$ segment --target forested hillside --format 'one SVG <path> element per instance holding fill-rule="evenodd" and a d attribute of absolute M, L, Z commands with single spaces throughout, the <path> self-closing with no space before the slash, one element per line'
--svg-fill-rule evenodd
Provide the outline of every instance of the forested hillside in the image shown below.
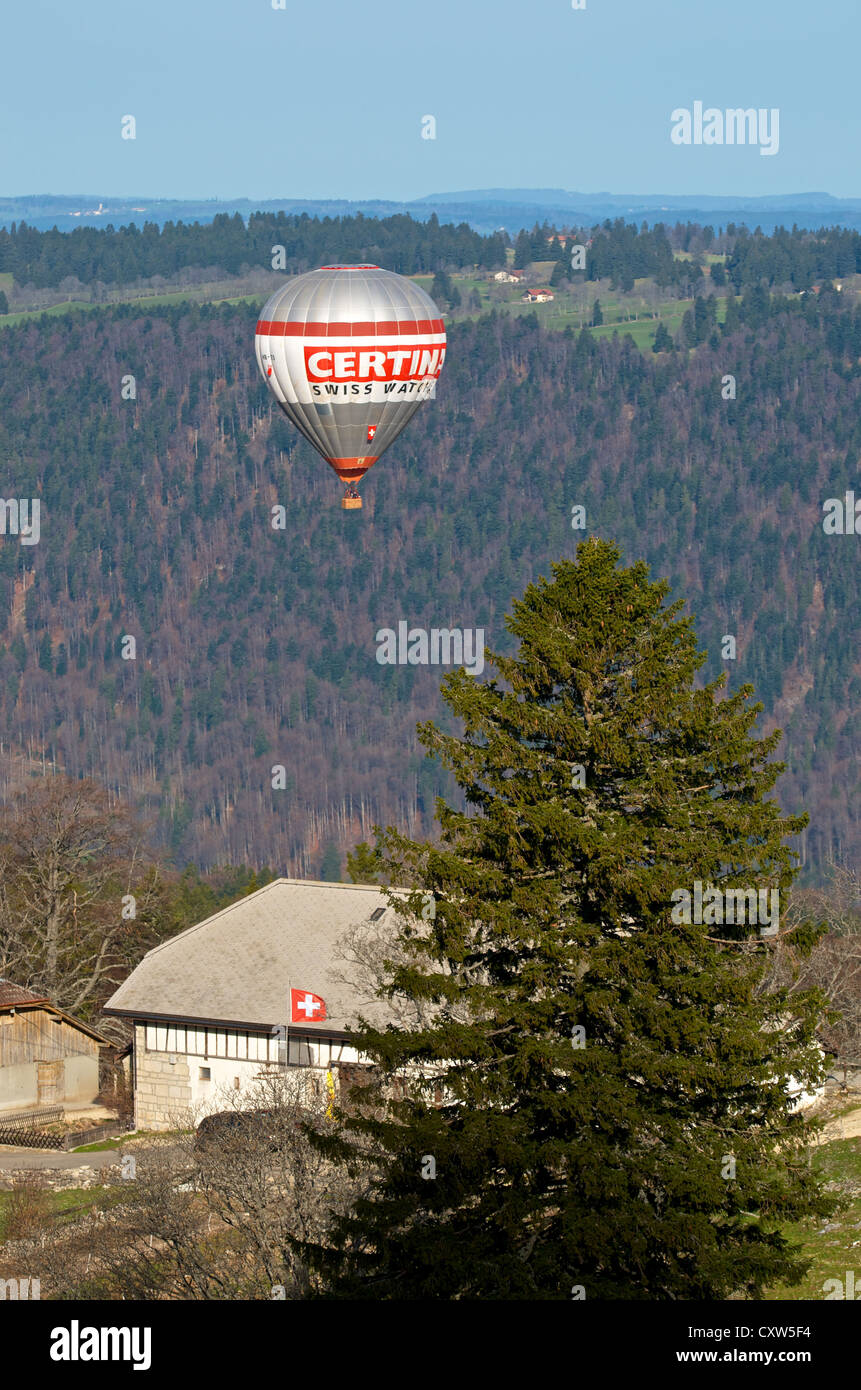
<path fill-rule="evenodd" d="M 86 773 L 148 805 L 178 861 L 250 863 L 298 875 L 318 873 L 327 845 L 352 846 L 378 821 L 425 833 L 442 780 L 415 743 L 417 719 L 444 721 L 439 668 L 378 665 L 374 632 L 381 626 L 485 627 L 488 646 L 512 650 L 502 620 L 514 596 L 583 538 L 570 527 L 572 506 L 586 506 L 586 531 L 618 541 L 626 564 L 642 556 L 688 600 L 709 658 L 704 678 L 726 668 L 731 688 L 752 679 L 766 707 L 763 727 L 783 726 L 789 770 L 778 786 L 784 808 L 812 814 L 802 848 L 813 875 L 833 853 L 859 858 L 859 538 L 824 534 L 822 503 L 861 485 L 861 316 L 835 294 L 790 301 L 752 290 L 692 353 L 642 354 L 629 342 L 546 332 L 535 318 L 488 317 L 454 327 L 438 395 L 364 481 L 364 512 L 342 513 L 336 478 L 273 408 L 253 359 L 253 306 L 176 307 L 144 312 L 125 307 L 21 323 L 0 333 L 0 490 L 3 496 L 41 500 L 39 544 L 0 538 L 0 715 L 3 792 L 33 758 L 50 758 L 72 774 Z M 738 660 L 720 660 L 722 635 L 737 636 Z M 136 636 L 136 660 L 121 658 L 125 635 Z M 737 399 L 723 399 L 721 380 L 736 376 Z M 286 529 L 270 525 L 274 505 L 286 507 Z M 286 789 L 270 785 L 275 764 L 286 767 Z M 122 399 L 121 382 L 133 374 L 137 399 Z"/>
<path fill-rule="evenodd" d="M 161 229 L 154 223 L 101 228 L 82 226 L 70 232 L 36 230 L 22 223 L 0 231 L 0 272 L 11 273 L 18 284 L 30 283 L 38 287 L 55 286 L 70 275 L 84 282 L 123 283 L 139 277 L 168 276 L 185 267 L 213 266 L 228 274 L 238 274 L 243 267 L 271 267 L 274 245 L 284 247 L 283 269 L 296 273 L 328 262 L 381 261 L 387 268 L 406 274 L 434 271 L 448 265 L 479 265 L 489 268 L 503 264 L 506 241 L 501 235 L 480 236 L 465 223 L 455 226 L 439 223 L 434 214 L 424 223 L 402 214 L 383 219 L 362 217 L 312 218 L 305 214 L 253 213 L 246 221 L 239 215 L 218 214 L 210 224 L 166 223 Z"/>
<path fill-rule="evenodd" d="M 209 223 L 174 223 L 96 227 L 80 226 L 71 231 L 40 231 L 22 222 L 0 230 L 0 274 L 11 275 L 18 286 L 58 287 L 69 278 L 83 285 L 128 283 L 202 267 L 233 277 L 250 269 L 271 269 L 274 247 L 283 247 L 283 262 L 277 267 L 294 274 L 329 262 L 377 262 L 401 274 L 416 274 L 460 267 L 495 269 L 504 265 L 509 239 L 505 231 L 482 236 L 466 224 L 440 224 L 435 214 L 421 222 L 403 213 L 381 219 L 356 216 L 313 218 L 305 214 L 258 212 L 248 216 L 219 214 Z M 861 233 L 837 227 L 823 228 L 817 232 L 780 228 L 770 237 L 730 223 L 725 229 L 691 223 L 639 227 L 620 217 L 575 232 L 589 247 L 586 269 L 571 277 L 633 284 L 636 277 L 653 277 L 657 285 L 685 288 L 703 274 L 697 258 L 708 252 L 726 254 L 726 264 L 716 272 L 719 285 L 729 281 L 736 292 L 762 284 L 803 290 L 819 282 L 861 273 Z M 513 246 L 515 267 L 525 267 L 532 261 L 559 260 L 561 274 L 570 270 L 569 251 L 556 225 L 545 222 L 519 234 Z M 694 254 L 694 264 L 673 256 L 678 251 Z"/>

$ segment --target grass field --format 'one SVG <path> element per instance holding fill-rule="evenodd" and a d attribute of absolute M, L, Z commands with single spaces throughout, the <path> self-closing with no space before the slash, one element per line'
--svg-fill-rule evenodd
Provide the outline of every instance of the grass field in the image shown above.
<path fill-rule="evenodd" d="M 727 258 L 725 254 L 703 253 L 702 259 L 705 265 L 709 265 L 725 262 Z M 672 253 L 675 260 L 690 261 L 694 259 L 693 253 L 679 250 Z"/>
<path fill-rule="evenodd" d="M 97 1187 L 90 1188 L 72 1188 L 46 1193 L 48 1211 L 59 1220 L 68 1219 L 74 1216 L 79 1216 L 82 1210 L 104 1201 L 104 1189 Z M 14 1195 L 8 1191 L 0 1191 L 0 1234 L 4 1228 L 6 1211 Z"/>
<path fill-rule="evenodd" d="M 629 333 L 643 351 L 651 348 L 659 321 L 663 321 L 671 333 L 676 333 L 685 312 L 692 307 L 693 299 L 664 301 L 654 307 L 647 300 L 648 280 L 636 280 L 633 292 L 627 295 L 595 286 L 595 293 L 587 304 L 576 301 L 571 293 L 563 289 L 554 289 L 554 300 L 544 304 L 521 303 L 522 288 L 505 285 L 502 296 L 494 283 L 467 275 L 451 277 L 461 296 L 461 305 L 452 313 L 446 313 L 446 323 L 465 321 L 494 309 L 514 317 L 536 313 L 543 324 L 556 332 L 570 326 L 575 333 L 584 327 L 598 337 L 612 336 L 613 332 Z M 604 322 L 599 328 L 589 328 L 592 315 L 591 299 L 600 298 Z M 412 276 L 429 294 L 433 276 Z M 471 294 L 478 296 L 480 308 L 469 308 Z M 725 301 L 718 301 L 718 320 L 725 315 Z M 648 316 L 657 311 L 661 319 Z M 547 268 L 552 269 L 553 263 L 547 263 Z"/>
<path fill-rule="evenodd" d="M 461 304 L 452 312 L 446 312 L 445 319 L 448 325 L 473 319 L 492 310 L 514 317 L 536 313 L 544 325 L 555 332 L 570 327 L 575 333 L 585 328 L 599 338 L 612 336 L 614 332 L 629 334 L 640 349 L 647 352 L 651 349 L 659 322 L 663 322 L 672 334 L 677 334 L 684 314 L 694 304 L 691 299 L 657 301 L 649 281 L 638 279 L 632 292 L 611 291 L 607 286 L 592 285 L 587 299 L 579 286 L 575 292 L 560 288 L 554 289 L 554 301 L 542 304 L 523 303 L 521 286 L 501 286 L 475 275 L 465 274 L 451 277 L 461 296 Z M 145 310 L 184 303 L 239 304 L 262 306 L 267 296 L 261 293 L 225 294 L 226 285 L 222 282 L 141 297 L 132 295 L 118 302 L 131 303 Z M 11 313 L 0 318 L 0 328 L 44 315 L 61 315 L 80 308 L 93 311 L 105 306 L 73 300 L 50 307 Z M 532 285 L 547 285 L 554 262 L 545 262 L 535 266 L 536 274 L 529 279 Z M 604 322 L 600 327 L 591 328 L 592 302 L 596 297 L 600 299 Z M 429 293 L 433 282 L 433 275 L 410 277 Z M 717 314 L 720 323 L 725 316 L 725 299 L 719 298 Z"/>
<path fill-rule="evenodd" d="M 267 296 L 262 294 L 246 294 L 233 297 L 218 297 L 208 298 L 197 293 L 186 291 L 176 291 L 163 294 L 143 297 L 130 297 L 117 303 L 130 303 L 143 308 L 153 308 L 185 302 L 203 304 L 237 303 L 244 302 L 263 304 Z M 12 313 L 0 317 L 0 328 L 39 317 L 45 313 L 53 317 L 78 309 L 90 311 L 113 307 L 112 305 L 100 305 L 79 301 L 71 301 L 48 307 Z"/>
<path fill-rule="evenodd" d="M 135 1131 L 86 1145 L 79 1146 L 69 1151 L 75 1153 L 82 1153 L 120 1149 L 129 1147 L 130 1142 L 153 1137 L 155 1132 L 149 1131 Z M 190 1132 L 188 1131 L 175 1131 L 176 1135 Z"/>
<path fill-rule="evenodd" d="M 606 324 L 588 330 L 595 338 L 608 338 L 618 334 L 631 337 L 638 348 L 644 351 L 651 350 L 659 322 L 649 320 Z M 681 323 L 684 311 L 683 307 L 676 313 L 665 313 L 661 319 L 671 334 L 675 334 Z"/>
<path fill-rule="evenodd" d="M 824 1283 L 831 1278 L 843 1283 L 847 1272 L 854 1271 L 857 1285 L 856 1293 L 861 1293 L 861 1139 L 851 1138 L 824 1144 L 814 1156 L 813 1164 L 846 1199 L 846 1206 L 827 1220 L 792 1224 L 784 1228 L 784 1233 L 802 1246 L 804 1257 L 812 1262 L 810 1270 L 799 1285 L 790 1286 L 775 1286 L 764 1295 L 770 1301 L 798 1299 L 820 1301 L 825 1298 Z"/>
<path fill-rule="evenodd" d="M 217 298 L 207 302 L 214 304 L 220 304 L 224 303 L 231 304 L 243 303 L 245 302 L 255 304 L 261 307 L 265 303 L 268 296 L 257 294 L 247 294 L 234 297 Z"/>
<path fill-rule="evenodd" d="M 95 310 L 104 306 L 94 305 L 88 302 L 71 301 L 44 308 L 11 313 L 0 317 L 0 328 L 13 325 L 26 320 L 37 318 L 41 315 L 46 314 L 53 317 L 64 314 L 76 309 Z"/>

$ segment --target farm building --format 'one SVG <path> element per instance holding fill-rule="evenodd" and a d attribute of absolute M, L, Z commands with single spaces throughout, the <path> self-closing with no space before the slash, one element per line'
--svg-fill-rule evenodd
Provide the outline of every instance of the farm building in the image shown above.
<path fill-rule="evenodd" d="M 196 1116 L 224 1108 L 224 1087 L 238 1091 L 281 1062 L 308 1069 L 311 1089 L 322 1096 L 328 1072 L 336 1082 L 342 1068 L 364 1062 L 347 1040 L 345 1029 L 361 1014 L 376 1024 L 387 1021 L 382 1003 L 342 980 L 338 942 L 362 924 L 395 917 L 382 891 L 376 887 L 280 878 L 152 949 L 110 999 L 103 1012 L 129 1020 L 134 1027 L 133 1076 L 136 1126 L 166 1130 L 191 1111 Z M 297 1005 L 298 1022 L 287 1017 L 291 989 L 304 993 Z M 315 1020 L 315 998 L 324 1002 L 326 1018 Z M 286 1045 L 278 1029 L 287 1027 Z"/>
<path fill-rule="evenodd" d="M 344 952 L 344 940 L 372 929 L 381 933 L 394 926 L 397 916 L 379 887 L 280 878 L 152 949 L 109 1000 L 103 1013 L 127 1019 L 134 1027 L 132 1070 L 136 1127 L 166 1130 L 225 1108 L 225 1090 L 243 1092 L 259 1077 L 284 1065 L 303 1069 L 309 1092 L 323 1098 L 330 1076 L 336 1090 L 358 1081 L 368 1061 L 348 1041 L 347 1030 L 361 1015 L 379 1027 L 393 1020 L 389 1005 L 376 998 L 366 979 L 361 983 Z M 817 1096 L 803 1094 L 797 1083 L 789 1088 L 797 1106 L 810 1104 Z"/>
<path fill-rule="evenodd" d="M 100 1050 L 110 1045 L 98 1032 L 51 1004 L 47 998 L 0 977 L 0 1113 L 24 1111 L 36 1107 L 63 1105 L 71 1108 L 91 1106 L 98 1097 Z"/>
<path fill-rule="evenodd" d="M 555 298 L 551 289 L 539 288 L 537 289 L 527 289 L 522 297 L 522 302 L 533 302 L 537 303 L 551 301 Z"/>

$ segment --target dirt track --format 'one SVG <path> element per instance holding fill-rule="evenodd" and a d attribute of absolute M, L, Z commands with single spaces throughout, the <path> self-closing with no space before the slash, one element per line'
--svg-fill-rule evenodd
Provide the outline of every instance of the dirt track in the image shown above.
<path fill-rule="evenodd" d="M 40 1150 L 20 1147 L 0 1146 L 0 1171 L 19 1170 L 57 1170 L 74 1169 L 87 1167 L 100 1168 L 119 1162 L 118 1150 L 104 1150 L 87 1153 L 80 1153 Z"/>
<path fill-rule="evenodd" d="M 837 1139 L 845 1139 L 861 1137 L 861 1105 L 857 1108 L 838 1118 L 827 1123 L 823 1136 L 825 1142 Z"/>

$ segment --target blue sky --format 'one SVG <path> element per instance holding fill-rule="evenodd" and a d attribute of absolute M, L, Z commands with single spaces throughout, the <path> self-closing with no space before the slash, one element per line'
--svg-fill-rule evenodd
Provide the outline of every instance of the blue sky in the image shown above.
<path fill-rule="evenodd" d="M 5 8 L 0 86 L 0 195 L 89 192 L 116 196 L 410 199 L 427 193 L 491 187 L 551 187 L 590 192 L 752 195 L 816 190 L 861 197 L 861 117 L 857 99 L 861 5 L 858 0 L 590 0 L 576 12 L 569 0 L 434 0 L 285 0 L 285 9 L 273 10 L 273 0 L 82 0 L 28 0 Z M 678 146 L 670 141 L 671 111 L 698 101 L 717 107 L 779 108 L 780 153 L 768 158 L 752 147 Z M 121 118 L 135 116 L 136 139 L 121 140 Z M 436 140 L 421 139 L 421 120 L 435 116 Z"/>

